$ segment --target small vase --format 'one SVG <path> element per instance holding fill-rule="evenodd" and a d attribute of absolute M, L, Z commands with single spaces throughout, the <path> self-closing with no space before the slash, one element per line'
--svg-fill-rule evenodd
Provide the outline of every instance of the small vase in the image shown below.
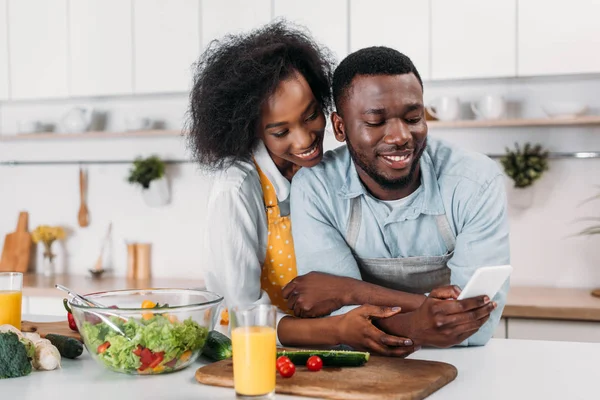
<path fill-rule="evenodd" d="M 508 201 L 510 205 L 518 209 L 522 209 L 522 210 L 530 208 L 533 204 L 534 200 L 534 190 L 531 186 L 526 188 L 513 188 L 508 194 Z"/>
<path fill-rule="evenodd" d="M 54 260 L 56 256 L 51 249 L 51 244 L 44 244 L 45 249 L 43 255 L 43 275 L 47 277 L 51 277 L 55 275 L 56 268 L 55 267 L 55 262 Z"/>
<path fill-rule="evenodd" d="M 162 178 L 151 181 L 148 189 L 142 189 L 142 196 L 146 204 L 151 207 L 158 207 L 163 206 L 169 204 L 170 200 L 170 193 L 168 183 L 165 175 Z"/>

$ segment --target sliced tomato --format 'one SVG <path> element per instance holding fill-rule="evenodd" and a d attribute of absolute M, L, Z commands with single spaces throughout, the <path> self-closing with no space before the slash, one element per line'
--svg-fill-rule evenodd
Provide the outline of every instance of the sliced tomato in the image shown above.
<path fill-rule="evenodd" d="M 136 349 L 134 351 L 133 349 L 133 354 L 134 354 L 139 357 L 140 355 L 141 357 L 141 353 L 143 349 L 141 345 L 138 345 Z"/>
<path fill-rule="evenodd" d="M 149 349 L 145 348 L 141 351 L 140 356 L 140 360 L 142 364 L 147 366 L 151 364 L 154 360 L 154 355 Z"/>
<path fill-rule="evenodd" d="M 160 353 L 155 353 L 155 357 L 154 359 L 149 365 L 150 368 L 154 368 L 158 366 L 164 359 L 164 352 L 158 352 Z"/>
<path fill-rule="evenodd" d="M 97 351 L 98 354 L 101 354 L 105 352 L 110 346 L 110 342 L 107 341 L 102 344 L 98 346 Z"/>

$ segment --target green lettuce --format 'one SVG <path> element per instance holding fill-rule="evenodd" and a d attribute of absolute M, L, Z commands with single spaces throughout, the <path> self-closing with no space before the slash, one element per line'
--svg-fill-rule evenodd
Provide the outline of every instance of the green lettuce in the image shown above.
<path fill-rule="evenodd" d="M 108 341 L 111 345 L 102 353 L 97 355 L 109 368 L 130 372 L 139 368 L 141 364 L 140 357 L 133 353 L 138 347 L 147 348 L 154 353 L 164 352 L 163 365 L 174 359 L 178 359 L 186 351 L 196 352 L 201 350 L 208 335 L 208 329 L 189 318 L 181 322 L 177 321 L 173 322 L 163 315 L 156 315 L 147 320 L 139 320 L 131 318 L 126 322 L 116 317 L 109 317 L 110 321 L 125 333 L 126 337 L 121 335 L 104 322 L 93 324 L 87 321 L 83 323 L 81 332 L 88 346 L 88 350 L 96 355 L 98 346 Z"/>

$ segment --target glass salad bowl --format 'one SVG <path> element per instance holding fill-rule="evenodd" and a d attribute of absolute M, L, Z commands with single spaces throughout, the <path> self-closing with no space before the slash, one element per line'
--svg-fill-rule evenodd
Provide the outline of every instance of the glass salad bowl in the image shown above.
<path fill-rule="evenodd" d="M 77 327 L 87 350 L 99 364 L 113 371 L 130 374 L 146 375 L 167 373 L 185 368 L 197 359 L 205 343 L 209 331 L 213 329 L 221 302 L 223 298 L 215 293 L 194 289 L 138 289 L 102 292 L 85 295 L 87 299 L 105 305 L 106 308 L 92 307 L 75 298 L 69 301 Z"/>

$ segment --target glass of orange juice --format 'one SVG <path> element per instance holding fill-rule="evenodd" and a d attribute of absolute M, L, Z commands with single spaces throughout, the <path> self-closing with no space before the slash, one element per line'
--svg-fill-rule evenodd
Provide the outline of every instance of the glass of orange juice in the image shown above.
<path fill-rule="evenodd" d="M 276 306 L 262 304 L 230 308 L 230 318 L 233 360 L 234 385 L 237 396 L 241 398 L 251 399 L 265 399 L 274 397 L 276 378 Z"/>
<path fill-rule="evenodd" d="M 20 330 L 21 326 L 22 289 L 23 277 L 22 273 L 10 272 L 0 273 L 0 325 L 9 324 Z"/>

